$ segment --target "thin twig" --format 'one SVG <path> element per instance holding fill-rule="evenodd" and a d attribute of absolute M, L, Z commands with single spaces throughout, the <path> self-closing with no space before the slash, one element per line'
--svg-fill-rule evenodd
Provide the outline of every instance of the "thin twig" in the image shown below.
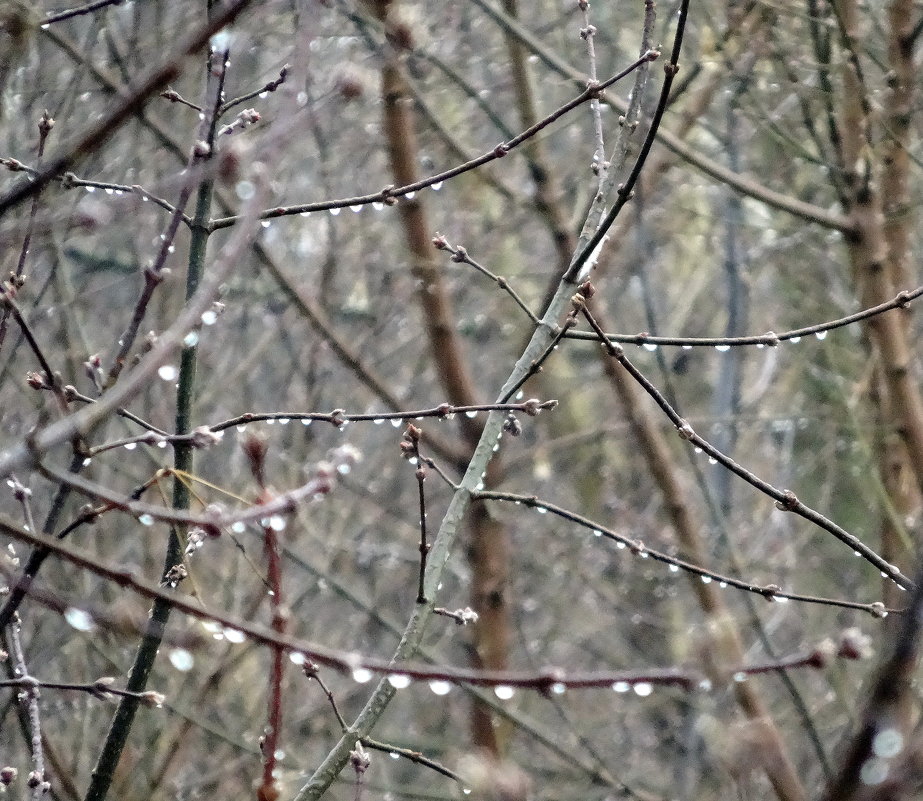
<path fill-rule="evenodd" d="M 592 85 L 579 95 L 512 139 L 499 144 L 491 150 L 469 161 L 442 172 L 400 187 L 387 187 L 375 193 L 348 198 L 272 208 L 261 213 L 260 219 L 269 219 L 326 210 L 376 204 L 392 205 L 402 197 L 413 194 L 423 189 L 439 184 L 501 158 L 569 112 L 591 99 L 598 96 L 602 90 L 622 79 L 643 65 L 659 57 L 659 52 L 649 51 L 625 69 L 601 83 Z M 212 231 L 231 226 L 238 222 L 239 216 L 213 219 L 209 227 Z M 0 202 L 0 212 L 4 208 Z"/>
<path fill-rule="evenodd" d="M 610 342 L 582 300 L 593 293 L 592 285 L 586 283 L 574 298 L 575 303 L 610 355 L 619 362 L 652 398 L 675 426 L 681 437 L 760 491 L 774 500 L 778 510 L 792 512 L 810 521 L 849 546 L 864 559 L 879 569 L 883 577 L 889 578 L 905 590 L 914 588 L 913 582 L 894 565 L 889 563 L 855 536 L 804 503 L 791 490 L 780 490 L 744 468 L 695 432 L 691 425 L 681 417 L 664 396 L 638 369 L 625 355 L 620 345 Z"/>
<path fill-rule="evenodd" d="M 904 610 L 887 608 L 881 601 L 865 603 L 788 592 L 773 584 L 759 584 L 716 572 L 663 552 L 647 547 L 644 542 L 619 533 L 599 522 L 534 496 L 498 491 L 481 491 L 476 494 L 477 499 L 502 501 L 546 512 L 581 526 L 591 532 L 594 537 L 601 537 L 614 541 L 619 549 L 626 549 L 635 556 L 667 565 L 672 572 L 683 571 L 699 577 L 705 583 L 714 583 L 720 587 L 732 587 L 761 596 L 768 601 L 793 601 L 852 609 L 866 612 L 877 618 L 882 618 L 891 613 L 901 614 Z"/>

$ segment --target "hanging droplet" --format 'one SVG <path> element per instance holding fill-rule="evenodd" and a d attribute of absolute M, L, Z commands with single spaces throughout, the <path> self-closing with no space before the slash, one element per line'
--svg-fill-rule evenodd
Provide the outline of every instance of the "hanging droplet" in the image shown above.
<path fill-rule="evenodd" d="M 91 615 L 83 610 L 72 607 L 65 609 L 64 615 L 65 619 L 74 629 L 85 632 L 92 631 L 95 627 L 95 623 Z"/>
<path fill-rule="evenodd" d="M 181 672 L 187 672 L 192 669 L 194 662 L 194 657 L 190 652 L 182 648 L 176 648 L 171 651 L 168 658 L 173 667 Z"/>

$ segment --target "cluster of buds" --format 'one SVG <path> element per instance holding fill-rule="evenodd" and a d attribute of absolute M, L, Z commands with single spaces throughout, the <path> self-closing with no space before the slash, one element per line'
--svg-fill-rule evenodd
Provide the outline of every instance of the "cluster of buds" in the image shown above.
<path fill-rule="evenodd" d="M 223 436 L 223 432 L 219 432 L 212 431 L 206 424 L 193 429 L 190 433 L 190 441 L 192 446 L 197 449 L 204 449 L 220 442 Z"/>
<path fill-rule="evenodd" d="M 15 298 L 19 291 L 24 285 L 26 281 L 26 276 L 17 274 L 11 271 L 8 276 L 0 288 L 0 298 L 4 303 L 7 299 L 11 300 Z"/>
<path fill-rule="evenodd" d="M 418 458 L 418 453 L 419 443 L 422 436 L 422 430 L 413 424 L 408 424 L 400 444 L 400 448 L 402 455 L 405 459 L 411 459 Z"/>
<path fill-rule="evenodd" d="M 241 130 L 260 121 L 262 116 L 256 109 L 250 108 L 241 111 L 231 123 L 222 127 L 218 132 L 218 136 L 230 135 L 239 130 Z"/>
<path fill-rule="evenodd" d="M 186 567 L 182 563 L 178 563 L 170 568 L 164 576 L 160 586 L 174 588 L 182 581 L 188 577 L 188 572 Z M 198 546 L 192 547 L 192 537 L 190 532 L 189 544 L 187 544 L 186 553 L 191 553 L 190 548 L 193 550 L 201 545 L 201 540 L 199 540 Z"/>

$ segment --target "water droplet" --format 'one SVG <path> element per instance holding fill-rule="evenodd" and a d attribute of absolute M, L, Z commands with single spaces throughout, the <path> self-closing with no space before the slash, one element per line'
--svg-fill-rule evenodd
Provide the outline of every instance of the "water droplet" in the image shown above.
<path fill-rule="evenodd" d="M 287 523 L 286 519 L 281 515 L 272 515 L 269 520 L 269 528 L 274 531 L 279 532 L 283 531 L 286 527 Z"/>
<path fill-rule="evenodd" d="M 269 228 L 271 225 L 271 221 L 269 220 L 262 220 L 261 222 L 261 226 L 265 229 Z"/>
<path fill-rule="evenodd" d="M 514 696 L 515 692 L 514 688 L 507 685 L 497 685 L 494 689 L 494 693 L 499 700 L 509 700 Z"/>
<path fill-rule="evenodd" d="M 828 332 L 826 331 L 820 331 L 815 334 L 815 335 L 817 339 L 823 341 L 826 337 Z"/>
<path fill-rule="evenodd" d="M 538 514 L 546 514 L 548 510 L 546 508 L 542 507 L 536 507 L 538 508 L 536 510 Z"/>
<path fill-rule="evenodd" d="M 860 769 L 860 776 L 863 783 L 868 786 L 874 786 L 883 783 L 888 776 L 889 768 L 887 761 L 876 757 L 873 757 L 865 762 Z"/>
<path fill-rule="evenodd" d="M 172 365 L 163 365 L 158 370 L 158 374 L 161 379 L 168 382 L 176 380 L 178 375 L 178 371 L 176 367 Z"/>
<path fill-rule="evenodd" d="M 789 341 L 794 344 L 796 344 L 800 342 L 801 341 L 801 337 L 799 336 L 797 337 L 791 337 Z"/>
<path fill-rule="evenodd" d="M 384 203 L 383 203 L 379 201 L 372 202 L 372 206 L 375 211 L 380 211 L 384 209 Z"/>
<path fill-rule="evenodd" d="M 396 760 L 400 758 L 400 754 L 396 752 L 390 752 L 389 755 L 392 759 Z"/>
<path fill-rule="evenodd" d="M 376 418 L 372 421 L 374 425 L 380 425 L 384 423 L 384 419 L 382 418 Z"/>
<path fill-rule="evenodd" d="M 673 573 L 679 572 L 680 569 L 678 565 L 674 564 L 670 564 L 669 567 L 669 571 Z"/>
<path fill-rule="evenodd" d="M 302 418 L 301 420 L 301 424 L 305 427 L 306 427 L 310 426 L 313 421 L 311 418 Z"/>
<path fill-rule="evenodd" d="M 715 349 L 720 352 L 726 352 L 730 350 L 730 346 L 726 344 L 715 345 Z"/>
<path fill-rule="evenodd" d="M 443 696 L 448 694 L 451 689 L 451 685 L 449 682 L 438 680 L 434 680 L 429 683 L 430 690 L 437 696 Z"/>
<path fill-rule="evenodd" d="M 201 319 L 202 323 L 206 326 L 210 326 L 214 324 L 217 319 L 217 315 L 214 311 L 208 310 L 201 315 Z"/>
<path fill-rule="evenodd" d="M 244 633 L 236 629 L 226 628 L 223 632 L 225 638 L 228 642 L 236 644 L 242 643 L 245 641 L 246 637 Z"/>
<path fill-rule="evenodd" d="M 242 521 L 235 521 L 230 527 L 232 532 L 238 534 L 242 534 L 246 529 L 246 524 Z"/>
<path fill-rule="evenodd" d="M 358 204 L 350 206 L 350 210 L 354 212 L 354 213 L 358 213 L 362 211 L 363 206 L 361 204 Z"/>
<path fill-rule="evenodd" d="M 411 681 L 409 676 L 402 674 L 395 674 L 388 676 L 388 680 L 389 684 L 396 689 L 403 689 L 410 685 Z"/>
<path fill-rule="evenodd" d="M 191 331 L 184 337 L 183 342 L 184 347 L 193 347 L 197 345 L 199 341 L 199 336 L 197 332 Z"/>
<path fill-rule="evenodd" d="M 626 547 L 626 543 L 622 541 L 620 541 L 616 543 L 616 547 L 619 549 L 625 549 Z"/>
<path fill-rule="evenodd" d="M 567 688 L 565 684 L 560 682 L 555 682 L 551 687 L 551 692 L 559 695 L 564 694 Z"/>
<path fill-rule="evenodd" d="M 138 515 L 138 522 L 145 526 L 151 526 L 154 522 L 154 518 L 149 514 L 145 514 Z"/>
<path fill-rule="evenodd" d="M 413 200 L 416 196 L 416 192 L 412 191 L 406 194 L 406 198 L 409 200 Z"/>
<path fill-rule="evenodd" d="M 712 579 L 710 576 L 702 575 L 700 578 L 703 584 L 707 584 L 711 583 Z"/>
<path fill-rule="evenodd" d="M 619 693 L 623 693 L 627 692 L 630 688 L 629 683 L 624 681 L 618 681 L 612 684 L 612 688 L 615 692 Z"/>
<path fill-rule="evenodd" d="M 698 685 L 698 689 L 706 692 L 712 690 L 712 685 L 711 681 L 707 679 L 702 679 Z"/>
<path fill-rule="evenodd" d="M 341 210 L 340 208 L 332 208 L 328 210 L 332 217 L 333 216 L 337 216 L 340 214 Z"/>
<path fill-rule="evenodd" d="M 594 537 L 600 537 L 602 536 L 602 532 L 600 530 L 594 529 L 592 533 Z"/>
<path fill-rule="evenodd" d="M 353 671 L 352 676 L 353 680 L 360 684 L 364 684 L 371 680 L 373 674 L 368 670 L 364 668 L 358 668 Z"/>
<path fill-rule="evenodd" d="M 192 669 L 194 662 L 194 657 L 187 649 L 177 648 L 171 651 L 168 658 L 174 668 L 182 672 L 187 672 Z"/>
<path fill-rule="evenodd" d="M 91 186 L 86 186 L 85 189 L 87 193 L 94 193 L 95 191 L 95 187 Z"/>
<path fill-rule="evenodd" d="M 65 609 L 64 615 L 65 619 L 74 629 L 85 632 L 92 631 L 95 627 L 95 623 L 91 615 L 83 610 L 72 607 Z"/>
<path fill-rule="evenodd" d="M 465 411 L 465 416 L 472 419 L 476 417 L 478 413 L 477 411 L 467 411 L 466 413 Z"/>
<path fill-rule="evenodd" d="M 655 343 L 643 343 L 642 347 L 646 350 L 652 352 L 656 351 L 659 346 Z"/>
<path fill-rule="evenodd" d="M 137 445 L 137 443 L 130 442 L 132 443 L 127 443 L 124 445 L 124 449 L 130 451 L 136 449 Z"/>
<path fill-rule="evenodd" d="M 402 418 L 393 418 L 395 419 L 391 419 L 391 423 L 392 427 L 396 428 L 400 428 L 403 423 L 403 422 Z"/>
<path fill-rule="evenodd" d="M 304 212 L 300 212 L 299 216 L 304 217 L 308 217 L 310 214 L 310 212 L 308 211 L 302 211 Z"/>
<path fill-rule="evenodd" d="M 307 660 L 304 654 L 299 652 L 293 652 L 289 654 L 289 659 L 293 664 L 298 665 L 303 665 Z"/>
<path fill-rule="evenodd" d="M 899 731 L 893 728 L 887 728 L 876 734 L 873 740 L 872 749 L 876 756 L 884 758 L 894 758 L 903 748 L 903 736 Z"/>
<path fill-rule="evenodd" d="M 636 695 L 640 697 L 646 697 L 650 695 L 653 691 L 653 687 L 650 683 L 644 682 L 639 682 L 634 685 L 633 689 Z"/>
<path fill-rule="evenodd" d="M 742 671 L 738 671 L 733 676 L 733 680 L 738 683 L 741 683 L 747 680 L 747 674 Z"/>

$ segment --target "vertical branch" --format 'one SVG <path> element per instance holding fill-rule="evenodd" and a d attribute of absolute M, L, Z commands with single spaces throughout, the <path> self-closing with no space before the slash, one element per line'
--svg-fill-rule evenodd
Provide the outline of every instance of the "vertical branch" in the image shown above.
<path fill-rule="evenodd" d="M 85 801 L 102 801 L 106 798 L 138 707 L 137 696 L 122 696 L 92 775 Z M 197 289 L 204 271 L 212 193 L 212 180 L 203 170 L 203 179 L 199 186 L 190 242 L 185 299 L 189 300 Z M 136 653 L 126 688 L 136 694 L 145 690 L 170 613 L 170 604 L 159 599 L 152 605 L 148 627 Z M 202 141 L 208 146 L 205 158 L 209 158 L 213 149 L 218 110 L 223 98 L 223 88 L 228 52 L 210 51 L 207 65 L 206 112 L 195 147 L 203 152 Z M 197 345 L 186 345 L 182 351 L 177 393 L 176 434 L 190 433 L 195 382 Z M 174 444 L 174 477 L 172 502 L 175 509 L 189 509 L 190 499 L 188 485 L 176 477 L 193 473 L 193 445 L 191 441 L 181 441 Z M 182 533 L 175 524 L 170 531 L 163 569 L 164 576 L 182 562 Z"/>
<path fill-rule="evenodd" d="M 421 286 L 417 296 L 425 323 L 434 366 L 449 402 L 455 405 L 471 405 L 478 402 L 471 369 L 456 332 L 455 318 L 450 297 L 433 254 L 432 230 L 421 197 L 401 199 L 398 207 L 407 246 L 412 256 L 412 271 Z M 483 504 L 476 504 L 469 524 L 473 604 L 480 618 L 475 630 L 474 664 L 478 667 L 502 670 L 507 666 L 507 654 L 511 637 L 506 595 L 509 571 L 505 531 Z M 389 48 L 382 70 L 382 94 L 384 110 L 384 127 L 392 172 L 397 185 L 405 185 L 417 180 L 418 147 L 411 99 L 397 45 L 411 34 L 397 18 L 397 1 L 376 0 L 372 4 L 376 17 L 384 23 L 389 40 Z M 501 751 L 489 711 L 476 702 L 471 720 L 474 743 L 496 755 Z M 461 433 L 469 448 L 474 449 L 482 436 L 481 421 L 463 415 L 460 419 Z M 498 469 L 496 462 L 486 466 L 485 486 L 493 486 Z M 430 597 L 422 589 L 419 597 Z"/>
<path fill-rule="evenodd" d="M 914 59 L 912 41 L 913 3 L 906 0 L 893 0 L 888 7 L 890 75 L 886 96 L 883 104 L 885 139 L 882 145 L 882 165 L 881 185 L 883 222 L 883 236 L 887 245 L 885 268 L 891 287 L 905 287 L 913 278 L 914 271 L 910 261 L 911 218 L 910 213 L 910 173 L 911 119 L 917 95 L 917 64 Z M 920 508 L 920 489 L 914 486 L 914 469 L 906 445 L 899 436 L 888 434 L 880 445 L 879 456 L 884 483 L 900 516 L 906 518 Z M 901 566 L 914 556 L 908 552 L 908 544 L 890 515 L 885 515 L 882 526 L 882 555 L 888 560 Z M 887 420 L 899 419 L 901 410 L 894 407 L 898 401 L 886 392 L 886 384 L 882 387 L 884 408 L 883 413 Z M 913 336 L 910 329 L 911 311 L 906 309 L 894 315 L 899 317 L 903 337 Z M 885 582 L 884 595 L 885 603 L 896 603 L 895 590 Z"/>
<path fill-rule="evenodd" d="M 427 540 L 426 513 L 426 507 L 424 485 L 426 474 L 424 463 L 421 458 L 419 445 L 422 432 L 416 426 L 409 424 L 405 432 L 401 445 L 402 452 L 417 468 L 415 475 L 418 485 L 420 533 L 420 542 L 419 546 L 420 560 L 417 598 L 415 603 L 422 604 L 427 603 L 424 584 L 425 580 L 427 557 L 431 547 Z"/>
<path fill-rule="evenodd" d="M 923 569 L 918 569 L 915 588 L 910 605 L 902 617 L 900 628 L 893 632 L 889 653 L 880 666 L 866 701 L 858 729 L 845 745 L 840 772 L 828 785 L 821 797 L 822 801 L 879 801 L 909 797 L 891 779 L 891 769 L 899 759 L 907 756 L 909 746 L 903 722 L 903 710 L 916 693 L 915 682 L 921 646 L 921 624 L 923 620 Z"/>
<path fill-rule="evenodd" d="M 268 678 L 267 705 L 267 721 L 264 733 L 260 739 L 260 747 L 263 759 L 262 780 L 257 789 L 257 801 L 275 801 L 281 794 L 275 777 L 282 722 L 282 686 L 284 674 L 284 649 L 274 645 L 271 649 L 271 665 Z M 280 546 L 277 533 L 283 529 L 276 521 L 282 518 L 271 518 L 262 525 L 267 574 L 266 580 L 271 614 L 271 628 L 277 633 L 284 635 L 287 629 L 288 612 L 283 599 Z M 265 439 L 251 435 L 243 443 L 243 448 L 248 460 L 251 472 L 259 487 L 258 505 L 266 504 L 273 499 L 273 493 L 267 486 L 265 478 L 265 460 L 267 445 Z"/>
<path fill-rule="evenodd" d="M 24 236 L 15 271 L 10 278 L 13 285 L 21 284 L 24 279 L 25 265 L 29 252 L 39 205 L 40 193 L 36 193 L 32 198 L 26 232 Z M 48 136 L 54 126 L 54 120 L 46 109 L 38 123 L 39 138 L 36 167 L 41 168 Z M 4 306 L 0 315 L 0 350 L 1 350 L 7 331 L 10 309 Z"/>
<path fill-rule="evenodd" d="M 38 702 L 40 693 L 36 685 L 21 691 L 21 698 L 26 707 L 32 767 L 27 783 L 32 801 L 36 801 L 49 791 L 50 785 L 45 775 L 45 764 L 41 730 L 41 720 Z M 14 675 L 25 680 L 30 678 L 26 664 L 21 639 L 21 623 L 17 615 L 7 630 L 12 653 Z"/>
<path fill-rule="evenodd" d="M 271 648 L 272 660 L 268 683 L 268 709 L 266 730 L 261 742 L 263 757 L 263 771 L 262 782 L 257 792 L 257 801 L 276 801 L 280 792 L 274 776 L 281 732 L 282 716 L 282 687 L 285 655 L 284 650 L 278 647 Z M 271 613 L 271 628 L 279 634 L 285 634 L 288 615 L 283 604 L 281 573 L 281 563 L 277 533 L 272 524 L 263 525 L 264 537 L 264 549 L 268 567 L 267 575 Z"/>

